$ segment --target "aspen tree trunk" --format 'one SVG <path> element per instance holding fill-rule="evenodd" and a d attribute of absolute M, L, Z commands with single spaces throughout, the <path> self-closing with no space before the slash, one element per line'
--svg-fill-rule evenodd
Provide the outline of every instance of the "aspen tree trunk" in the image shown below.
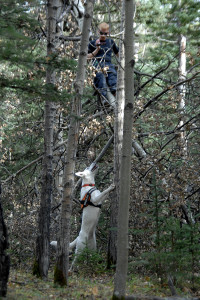
<path fill-rule="evenodd" d="M 182 81 L 186 79 L 186 38 L 184 35 L 180 34 L 178 44 L 179 42 L 179 56 L 178 73 L 178 77 L 179 75 L 178 81 Z M 179 117 L 180 117 L 179 126 L 182 126 L 184 122 L 185 106 L 185 99 L 186 91 L 185 84 L 181 84 L 183 85 L 178 86 L 178 101 L 179 101 L 178 105 Z M 184 132 L 181 132 L 180 135 L 180 140 L 179 138 L 180 144 L 182 157 L 185 159 L 187 155 L 187 143 L 186 136 Z M 181 9 L 182 0 L 178 0 L 178 4 L 180 11 Z M 181 22 L 179 19 L 178 24 L 179 22 L 178 26 L 181 26 Z"/>
<path fill-rule="evenodd" d="M 130 190 L 131 180 L 131 164 L 132 142 L 132 134 L 133 112 L 134 83 L 133 74 L 133 45 L 134 41 L 133 36 L 133 24 L 134 4 L 134 0 L 125 0 L 125 41 L 124 39 L 125 47 L 125 96 L 124 119 L 123 135 L 122 150 L 121 167 L 120 172 L 120 194 L 119 203 L 118 226 L 117 256 L 117 265 L 115 278 L 113 299 L 121 299 L 125 296 L 126 282 L 127 273 L 128 265 L 128 233 L 129 211 Z"/>
<path fill-rule="evenodd" d="M 110 227 L 108 245 L 108 250 L 107 267 L 108 269 L 116 265 L 117 257 L 117 219 L 118 215 L 119 193 L 120 176 L 121 154 L 123 134 L 124 107 L 125 98 L 124 93 L 124 63 L 125 65 L 124 56 L 124 32 L 121 37 L 119 48 L 120 49 L 119 58 L 119 62 L 120 64 L 118 70 L 117 90 L 116 99 L 115 117 L 114 132 L 114 183 L 116 188 L 112 191 L 111 195 L 110 218 Z M 124 0 L 122 6 L 122 15 L 121 32 L 123 32 L 124 28 L 125 13 L 124 8 Z"/>
<path fill-rule="evenodd" d="M 179 57 L 179 65 L 178 67 L 179 77 L 178 81 L 182 81 L 186 79 L 186 37 L 182 35 L 180 35 L 179 40 L 179 52 L 180 50 Z M 180 119 L 179 126 L 183 125 L 184 121 L 185 107 L 185 97 L 186 91 L 185 84 L 181 84 L 183 85 L 179 85 L 178 90 L 179 94 L 178 95 L 179 101 L 178 108 L 180 115 Z M 180 135 L 181 152 L 183 156 L 183 158 L 186 158 L 187 156 L 187 143 L 186 136 L 185 132 L 181 132 Z"/>
<path fill-rule="evenodd" d="M 87 60 L 87 52 L 89 39 L 89 35 L 93 12 L 94 0 L 87 0 L 85 6 L 85 10 L 81 43 L 76 80 L 74 86 L 76 95 L 74 98 L 72 111 L 70 120 L 70 124 L 68 136 L 67 149 L 66 153 L 64 173 L 63 182 L 63 195 L 61 213 L 60 236 L 58 242 L 57 259 L 54 276 L 54 282 L 58 283 L 61 285 L 67 285 L 68 281 L 69 257 L 70 229 L 70 222 L 72 202 L 73 195 L 75 163 L 79 130 L 79 119 L 81 112 L 81 99 L 83 92 L 84 83 Z"/>
<path fill-rule="evenodd" d="M 0 187 L 0 297 L 6 297 L 7 289 L 7 284 L 9 275 L 10 265 L 10 259 L 9 255 L 6 254 L 6 251 L 8 247 L 8 242 L 7 229 L 4 221 L 3 214 L 3 209 L 1 205 L 1 184 Z"/>
<path fill-rule="evenodd" d="M 52 174 L 53 170 L 52 166 L 53 158 L 53 128 L 55 109 L 54 103 L 49 100 L 45 101 L 44 128 L 44 149 L 43 166 L 42 183 L 41 200 L 39 216 L 39 227 L 37 240 L 36 245 L 36 261 L 35 261 L 33 273 L 38 276 L 42 278 L 46 279 L 48 275 L 49 263 L 49 256 L 50 234 L 50 214 L 52 194 L 52 186 L 53 178 Z M 51 64 L 52 56 L 55 51 L 55 41 L 56 29 L 57 11 L 60 3 L 56 0 L 48 0 L 47 3 L 47 62 L 49 62 L 46 73 L 46 83 L 47 87 L 46 96 L 50 98 L 55 82 L 55 72 Z"/>

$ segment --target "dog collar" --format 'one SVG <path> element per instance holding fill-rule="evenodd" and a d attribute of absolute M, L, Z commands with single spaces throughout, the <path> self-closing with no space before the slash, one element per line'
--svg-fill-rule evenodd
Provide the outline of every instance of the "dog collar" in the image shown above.
<path fill-rule="evenodd" d="M 91 186 L 95 186 L 95 184 L 85 184 L 81 187 Z"/>

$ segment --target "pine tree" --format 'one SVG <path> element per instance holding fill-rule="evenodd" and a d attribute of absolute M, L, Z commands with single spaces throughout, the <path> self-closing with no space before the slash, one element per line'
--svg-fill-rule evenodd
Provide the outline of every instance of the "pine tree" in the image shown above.
<path fill-rule="evenodd" d="M 55 107 L 54 103 L 50 99 L 45 102 L 44 129 L 44 146 L 43 169 L 41 199 L 39 218 L 39 231 L 37 239 L 36 252 L 36 259 L 34 269 L 34 274 L 38 275 L 42 278 L 46 279 L 48 275 L 49 263 L 50 232 L 50 213 L 52 196 L 53 174 L 53 138 Z M 47 3 L 47 60 L 51 61 L 55 53 L 55 48 L 56 22 L 58 19 L 58 12 L 59 2 L 56 0 L 49 0 Z M 55 70 L 50 63 L 47 68 L 46 75 L 47 95 L 50 95 L 55 85 Z M 36 269 L 38 264 L 38 270 Z"/>

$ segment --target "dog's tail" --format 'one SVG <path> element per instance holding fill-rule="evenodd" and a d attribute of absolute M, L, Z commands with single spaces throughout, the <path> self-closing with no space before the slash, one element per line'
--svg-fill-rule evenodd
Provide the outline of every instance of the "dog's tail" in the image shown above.
<path fill-rule="evenodd" d="M 77 240 L 77 238 L 72 242 L 70 243 L 69 248 L 71 251 L 74 247 L 75 248 Z M 52 246 L 56 248 L 57 246 L 57 241 L 53 241 L 49 244 Z"/>
<path fill-rule="evenodd" d="M 56 247 L 57 247 L 57 241 L 52 241 L 50 244 L 51 246 Z"/>
<path fill-rule="evenodd" d="M 77 242 L 77 238 L 72 242 L 70 243 L 69 248 L 71 251 L 74 247 L 75 248 Z"/>

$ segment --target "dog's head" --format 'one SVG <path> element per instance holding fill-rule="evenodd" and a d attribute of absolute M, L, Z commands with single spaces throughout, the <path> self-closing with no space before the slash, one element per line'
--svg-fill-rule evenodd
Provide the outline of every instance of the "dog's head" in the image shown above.
<path fill-rule="evenodd" d="M 90 181 L 94 180 L 94 178 L 98 170 L 98 165 L 96 163 L 92 163 L 89 167 L 84 170 L 85 171 L 75 173 L 75 175 L 84 179 L 85 180 L 89 181 L 92 180 Z"/>

